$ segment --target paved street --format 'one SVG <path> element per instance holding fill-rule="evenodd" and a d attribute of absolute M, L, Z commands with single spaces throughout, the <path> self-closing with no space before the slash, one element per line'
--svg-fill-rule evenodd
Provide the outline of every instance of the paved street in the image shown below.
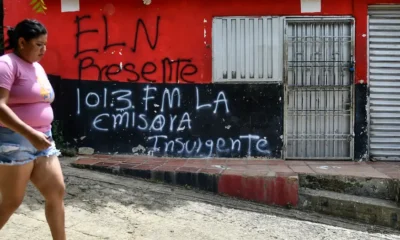
<path fill-rule="evenodd" d="M 67 229 L 68 239 L 76 240 L 109 239 L 115 240 L 134 239 L 185 239 L 198 240 L 215 239 L 280 239 L 284 240 L 295 239 L 336 239 L 400 239 L 400 234 L 387 230 L 313 214 L 308 214 L 292 210 L 280 209 L 222 197 L 165 185 L 152 183 L 90 171 L 72 168 L 67 165 L 72 159 L 64 159 L 63 164 L 68 193 L 66 197 Z M 45 221 L 43 206 L 43 200 L 36 190 L 30 186 L 23 204 L 7 225 L 0 233 L 0 239 L 9 240 L 19 239 L 40 240 L 52 239 Z"/>

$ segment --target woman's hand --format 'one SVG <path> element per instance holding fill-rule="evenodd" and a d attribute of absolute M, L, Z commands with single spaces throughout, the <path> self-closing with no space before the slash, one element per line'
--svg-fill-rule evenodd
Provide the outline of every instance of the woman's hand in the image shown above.
<path fill-rule="evenodd" d="M 49 138 L 46 134 L 36 130 L 31 131 L 26 137 L 36 149 L 40 151 L 44 150 L 48 148 L 52 145 L 50 141 L 49 142 Z"/>

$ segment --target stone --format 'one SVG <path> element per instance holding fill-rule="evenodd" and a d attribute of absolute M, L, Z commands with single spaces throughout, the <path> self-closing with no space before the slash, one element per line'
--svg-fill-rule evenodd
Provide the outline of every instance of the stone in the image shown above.
<path fill-rule="evenodd" d="M 80 155 L 93 155 L 94 153 L 94 149 L 89 147 L 83 147 L 79 148 L 79 151 L 78 151 Z"/>

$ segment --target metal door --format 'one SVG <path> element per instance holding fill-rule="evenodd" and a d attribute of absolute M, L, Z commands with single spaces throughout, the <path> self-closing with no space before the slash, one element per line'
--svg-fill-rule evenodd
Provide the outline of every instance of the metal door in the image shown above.
<path fill-rule="evenodd" d="M 316 18 L 312 19 L 300 18 L 288 18 L 285 25 L 285 133 L 284 155 L 286 159 L 353 159 L 353 86 L 354 28 L 353 20 L 349 18 Z"/>
<path fill-rule="evenodd" d="M 393 5 L 387 6 L 381 5 L 379 6 L 370 6 L 369 9 L 369 74 L 370 102 L 369 131 L 370 157 L 377 160 L 400 160 L 400 9 L 399 5 Z"/>

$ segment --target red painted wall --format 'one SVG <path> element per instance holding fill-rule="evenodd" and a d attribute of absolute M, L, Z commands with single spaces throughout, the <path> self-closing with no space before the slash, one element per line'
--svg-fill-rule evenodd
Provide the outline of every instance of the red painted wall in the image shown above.
<path fill-rule="evenodd" d="M 32 13 L 31 6 L 14 0 L 4 0 L 5 16 L 4 25 L 14 25 L 24 18 L 37 18 L 45 24 L 49 31 L 48 52 L 42 62 L 49 74 L 56 74 L 68 79 L 79 79 L 79 64 L 87 68 L 81 71 L 81 79 L 88 80 L 107 79 L 119 81 L 134 81 L 176 82 L 183 83 L 187 82 L 204 83 L 211 82 L 212 57 L 210 52 L 212 16 L 228 16 L 232 15 L 241 16 L 282 15 L 300 15 L 300 0 L 282 0 L 278 1 L 256 0 L 185 1 L 181 0 L 168 1 L 154 0 L 149 6 L 145 6 L 141 0 L 107 0 L 80 0 L 80 12 L 66 13 L 61 13 L 60 0 L 47 0 L 48 10 L 46 15 Z M 367 81 L 367 38 L 363 36 L 367 31 L 367 4 L 386 3 L 400 3 L 400 0 L 331 0 L 322 0 L 322 14 L 314 15 L 353 15 L 356 19 L 356 82 Z M 86 52 L 76 56 L 77 48 L 77 26 L 76 19 L 84 16 L 91 16 L 80 21 L 81 31 L 94 29 L 99 32 L 84 33 L 79 36 L 79 50 L 95 49 L 99 52 Z M 125 45 L 112 46 L 105 50 L 106 40 L 105 23 L 102 15 L 106 16 L 108 29 L 108 44 L 125 43 Z M 122 69 L 121 73 L 116 73 L 122 63 Z M 148 32 L 149 39 L 145 36 L 145 27 Z M 136 49 L 133 50 L 137 34 Z"/>
<path fill-rule="evenodd" d="M 356 66 L 356 83 L 365 83 L 369 80 L 367 79 L 368 73 L 368 58 L 367 54 L 368 44 L 368 40 L 367 35 L 368 31 L 368 5 L 383 4 L 400 4 L 400 0 L 354 0 L 353 5 L 354 12 L 353 16 L 355 17 L 356 21 L 356 37 L 355 39 L 356 43 L 355 47 L 356 53 L 355 52 Z"/>

